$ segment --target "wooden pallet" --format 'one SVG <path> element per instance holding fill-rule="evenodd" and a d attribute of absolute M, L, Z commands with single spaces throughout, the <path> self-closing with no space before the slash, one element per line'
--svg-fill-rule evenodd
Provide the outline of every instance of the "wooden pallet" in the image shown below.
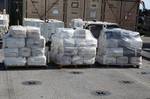
<path fill-rule="evenodd" d="M 85 65 L 87 64 L 81 65 L 67 65 L 57 64 L 57 65 L 60 69 L 63 68 L 91 68 L 93 66 L 91 65 Z"/>

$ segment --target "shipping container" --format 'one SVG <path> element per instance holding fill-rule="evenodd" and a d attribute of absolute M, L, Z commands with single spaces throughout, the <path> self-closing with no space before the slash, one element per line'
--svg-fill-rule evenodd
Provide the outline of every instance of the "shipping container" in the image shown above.
<path fill-rule="evenodd" d="M 66 20 L 64 20 L 67 26 L 69 26 L 70 21 L 75 18 L 79 18 L 83 19 L 84 15 L 84 0 L 65 0 L 66 5 L 65 3 L 65 8 L 64 12 L 66 12 L 66 14 L 64 14 L 64 19 Z"/>
<path fill-rule="evenodd" d="M 55 19 L 63 21 L 63 0 L 46 0 L 46 9 L 45 14 L 46 12 L 46 18 L 51 19 Z"/>
<path fill-rule="evenodd" d="M 25 0 L 24 3 L 26 4 L 25 8 L 26 6 L 24 13 L 26 13 L 26 17 L 29 18 L 40 18 L 40 19 L 44 18 L 45 14 L 45 0 Z"/>
<path fill-rule="evenodd" d="M 138 13 L 139 9 L 138 11 L 139 8 L 140 0 L 104 0 L 102 10 L 103 15 L 102 16 L 102 20 L 104 21 L 117 23 L 122 27 L 126 29 L 135 30 L 136 28 Z"/>
<path fill-rule="evenodd" d="M 103 4 L 102 0 L 85 0 L 85 7 L 84 16 L 84 20 L 91 21 L 92 20 L 96 20 L 94 19 L 98 20 L 101 20 L 101 12 L 102 8 L 101 10 L 102 6 L 102 2 Z"/>
<path fill-rule="evenodd" d="M 25 11 L 24 17 L 31 18 L 47 19 L 54 19 L 63 20 L 63 0 L 24 0 L 24 13 Z"/>

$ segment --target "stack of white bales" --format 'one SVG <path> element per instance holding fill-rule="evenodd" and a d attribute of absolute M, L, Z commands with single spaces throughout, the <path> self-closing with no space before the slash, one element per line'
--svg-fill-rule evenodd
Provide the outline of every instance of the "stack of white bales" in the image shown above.
<path fill-rule="evenodd" d="M 0 33 L 3 33 L 7 32 L 9 25 L 9 15 L 5 14 L 0 14 Z"/>
<path fill-rule="evenodd" d="M 24 26 L 32 26 L 39 27 L 41 30 L 42 36 L 44 36 L 46 40 L 47 41 L 51 41 L 51 36 L 55 33 L 57 28 L 63 28 L 64 26 L 64 22 L 58 20 L 52 19 L 50 19 L 45 22 L 43 20 L 31 18 L 24 18 L 23 23 Z"/>
<path fill-rule="evenodd" d="M 138 65 L 138 66 L 142 64 L 142 59 L 141 55 L 142 47 L 142 41 L 138 32 L 128 31 L 130 30 L 118 29 L 109 29 L 111 30 L 106 30 L 102 31 L 102 32 L 99 39 L 97 58 L 97 61 L 102 64 L 109 65 Z"/>
<path fill-rule="evenodd" d="M 56 34 L 52 36 L 51 54 L 51 58 L 56 64 L 65 65 L 90 65 L 95 63 L 96 51 L 97 44 L 97 40 L 94 38 L 89 30 L 81 29 L 74 30 L 69 28 L 58 28 Z"/>
<path fill-rule="evenodd" d="M 15 26 L 11 26 L 9 30 L 8 35 L 7 33 L 4 39 L 5 46 L 4 51 L 4 55 L 5 57 L 4 62 L 6 66 L 27 66 L 25 65 L 32 66 L 45 66 L 46 64 L 46 58 L 44 54 L 45 54 L 45 40 L 43 36 L 41 36 L 40 31 L 40 29 L 35 27 L 31 27 Z"/>

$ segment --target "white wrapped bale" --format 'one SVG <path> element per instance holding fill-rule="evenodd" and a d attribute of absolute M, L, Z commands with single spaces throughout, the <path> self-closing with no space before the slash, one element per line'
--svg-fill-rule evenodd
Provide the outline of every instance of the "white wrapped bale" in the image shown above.
<path fill-rule="evenodd" d="M 7 66 L 25 66 L 26 64 L 26 59 L 21 57 L 5 57 L 4 64 Z"/>
<path fill-rule="evenodd" d="M 78 51 L 78 48 L 74 47 L 64 47 L 63 51 L 59 53 L 63 53 L 63 55 L 68 56 L 69 56 L 77 55 Z"/>
<path fill-rule="evenodd" d="M 88 30 L 82 29 L 79 29 L 75 30 L 74 34 L 74 38 L 82 39 L 86 39 L 87 32 L 90 32 Z"/>
<path fill-rule="evenodd" d="M 58 38 L 72 38 L 74 35 L 74 31 L 76 31 L 71 28 L 59 28 L 56 30 L 56 34 L 53 36 L 56 36 Z"/>
<path fill-rule="evenodd" d="M 83 64 L 86 64 L 91 65 L 95 63 L 95 57 L 91 58 L 88 58 L 84 57 L 83 62 Z"/>
<path fill-rule="evenodd" d="M 106 48 L 105 52 L 106 50 L 105 55 L 106 55 L 114 57 L 119 57 L 123 56 L 123 48 Z"/>
<path fill-rule="evenodd" d="M 27 47 L 32 48 L 44 48 L 45 46 L 45 38 L 42 36 L 41 35 L 39 39 L 28 38 L 27 41 Z"/>
<path fill-rule="evenodd" d="M 130 63 L 134 65 L 142 65 L 142 57 L 131 57 L 130 59 Z"/>
<path fill-rule="evenodd" d="M 6 48 L 5 47 L 4 52 L 5 57 L 18 57 L 18 48 L 10 48 L 12 49 L 8 48 Z"/>
<path fill-rule="evenodd" d="M 23 38 L 16 38 L 8 37 L 6 38 L 5 39 L 5 47 L 8 48 L 20 48 L 25 47 L 25 39 Z"/>
<path fill-rule="evenodd" d="M 32 48 L 32 49 L 31 53 L 32 51 L 32 56 L 41 56 L 45 55 L 45 49 L 43 48 Z"/>
<path fill-rule="evenodd" d="M 31 55 L 31 49 L 26 47 L 22 48 L 20 48 L 19 51 L 19 56 L 26 57 L 32 56 Z"/>
<path fill-rule="evenodd" d="M 128 57 L 124 56 L 122 57 L 117 57 L 117 64 L 121 65 L 128 64 L 129 64 L 129 60 Z"/>
<path fill-rule="evenodd" d="M 71 20 L 70 27 L 71 25 L 71 28 L 79 29 L 83 29 L 84 23 L 85 22 L 81 19 L 75 19 Z"/>
<path fill-rule="evenodd" d="M 22 26 L 11 26 L 9 30 L 9 34 L 13 37 L 18 38 L 25 38 L 26 36 L 26 28 Z"/>
<path fill-rule="evenodd" d="M 116 39 L 110 39 L 106 41 L 106 47 L 109 48 L 118 48 L 119 46 L 118 47 L 119 41 Z"/>
<path fill-rule="evenodd" d="M 27 64 L 30 66 L 45 66 L 46 64 L 46 57 L 44 56 L 37 56 L 35 57 L 29 57 L 27 60 Z"/>
<path fill-rule="evenodd" d="M 89 58 L 94 57 L 96 56 L 96 48 L 94 47 L 79 47 L 78 50 L 78 55 L 84 57 L 91 57 Z"/>
<path fill-rule="evenodd" d="M 97 60 L 100 64 L 109 65 L 115 65 L 116 63 L 116 58 L 115 57 L 105 56 L 99 56 L 98 55 Z"/>
<path fill-rule="evenodd" d="M 77 56 L 73 56 L 72 59 L 72 64 L 75 65 L 83 65 L 84 62 L 83 57 Z"/>
<path fill-rule="evenodd" d="M 30 38 L 39 39 L 40 37 L 40 28 L 28 26 L 26 27 L 27 33 L 27 37 Z"/>
<path fill-rule="evenodd" d="M 66 47 L 75 47 L 75 40 L 71 38 L 69 39 L 63 39 L 63 46 Z"/>

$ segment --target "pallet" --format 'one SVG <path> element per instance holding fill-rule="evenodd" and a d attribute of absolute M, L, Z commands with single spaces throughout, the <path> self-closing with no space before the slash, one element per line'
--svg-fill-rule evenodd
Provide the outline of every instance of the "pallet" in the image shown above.
<path fill-rule="evenodd" d="M 88 64 L 80 65 L 75 65 L 71 64 L 73 65 L 68 65 L 56 64 L 60 69 L 65 68 L 77 68 L 75 69 L 80 68 L 91 68 L 93 66 L 91 65 L 86 65 Z"/>
<path fill-rule="evenodd" d="M 11 70 L 21 70 L 19 69 L 24 70 L 37 69 L 47 69 L 49 67 L 46 65 L 42 66 L 38 65 L 40 66 L 31 66 L 25 65 L 27 66 L 5 66 L 6 71 L 7 70 L 11 69 L 9 70 L 13 69 Z"/>
<path fill-rule="evenodd" d="M 142 66 L 138 65 L 128 64 L 123 65 L 121 64 L 103 64 L 97 63 L 98 65 L 102 65 L 104 67 L 118 67 L 122 68 L 129 67 L 136 68 L 140 68 Z"/>

